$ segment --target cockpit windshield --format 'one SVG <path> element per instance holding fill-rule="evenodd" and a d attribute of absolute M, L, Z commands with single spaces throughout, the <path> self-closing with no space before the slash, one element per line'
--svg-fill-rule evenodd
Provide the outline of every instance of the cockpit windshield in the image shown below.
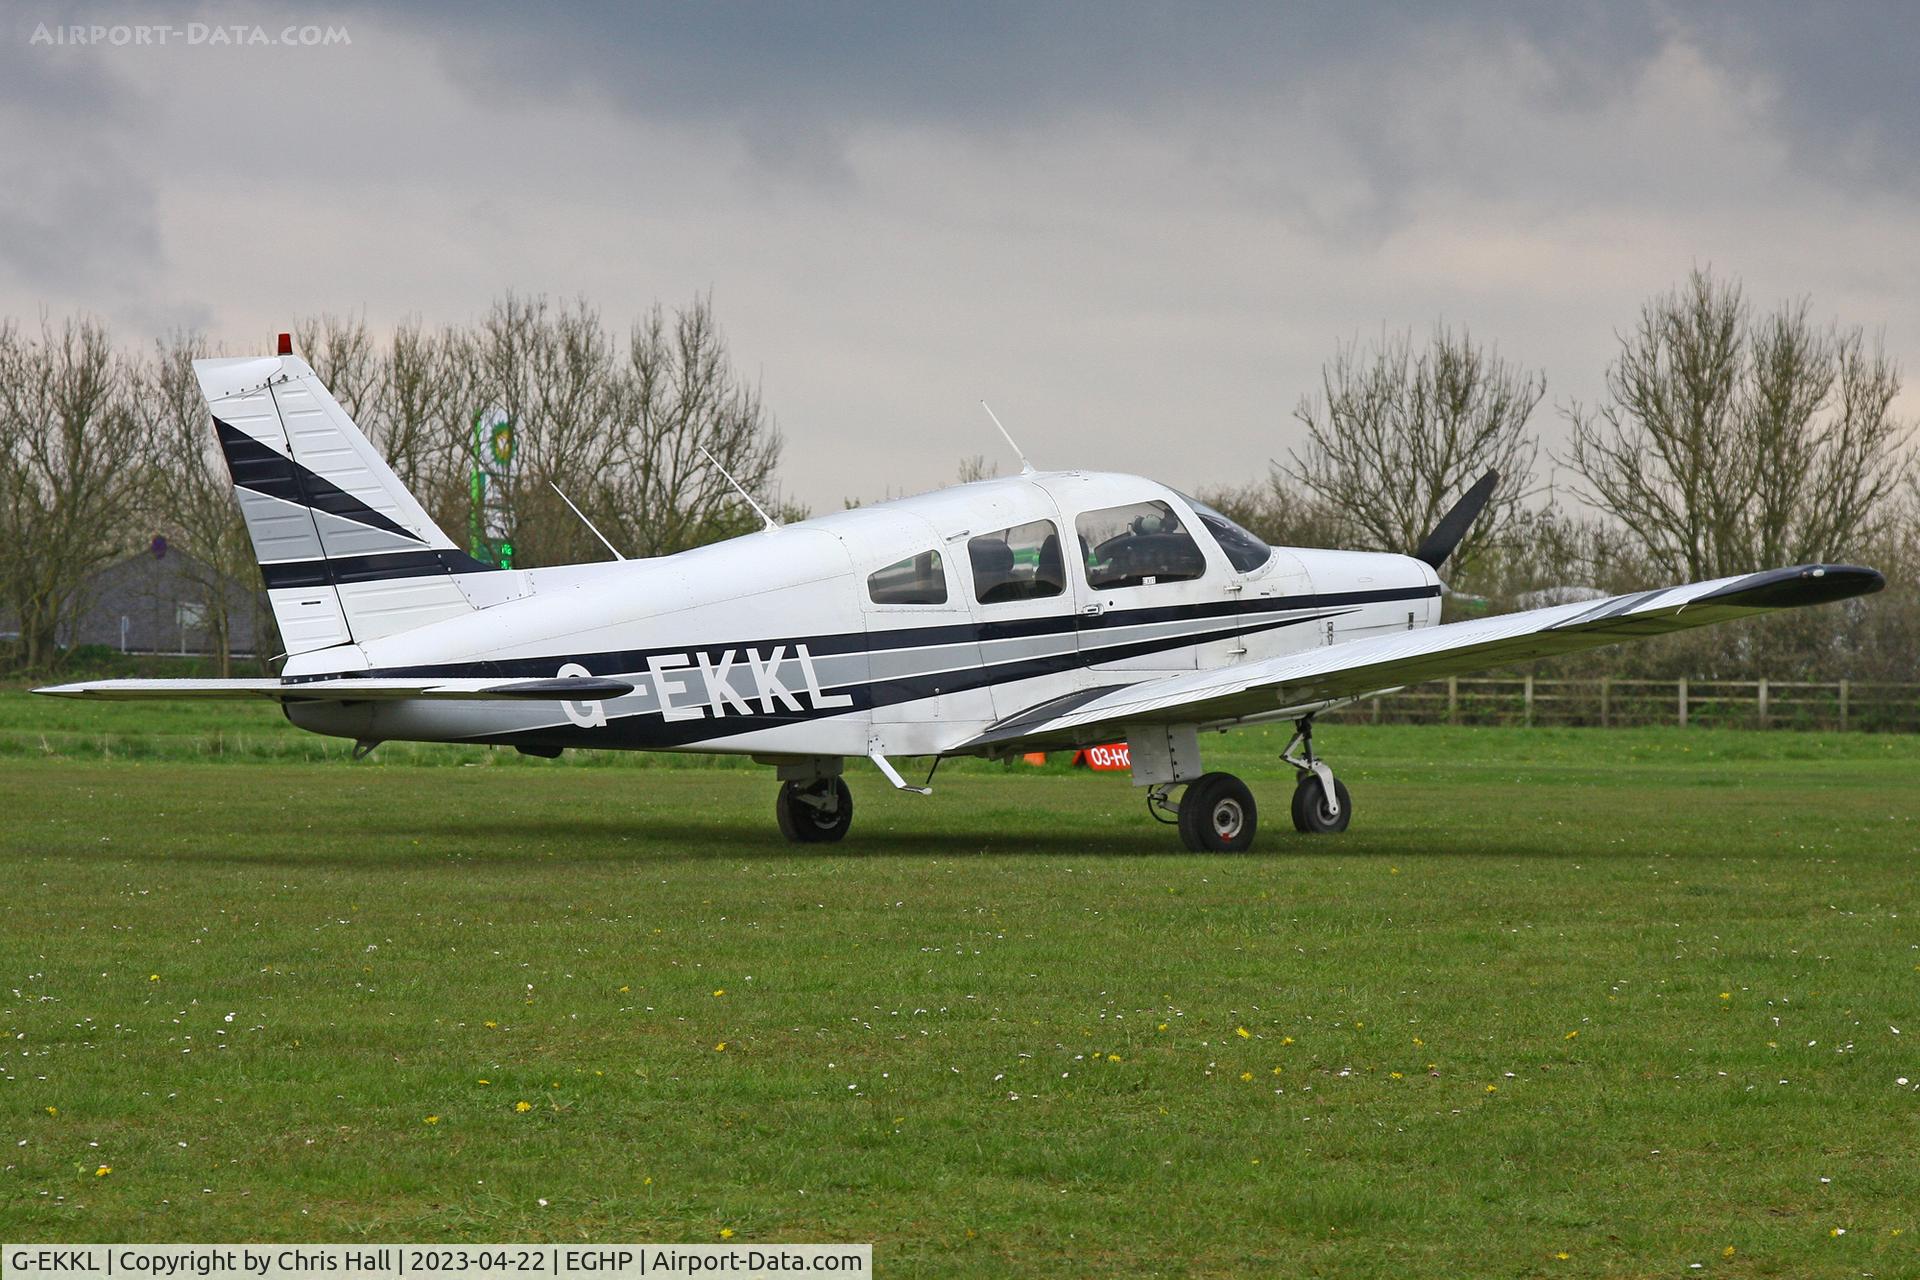
<path fill-rule="evenodd" d="M 1234 568 L 1243 573 L 1251 572 L 1265 564 L 1273 554 L 1271 548 L 1259 538 L 1216 510 L 1184 493 L 1179 494 L 1213 536 Z"/>

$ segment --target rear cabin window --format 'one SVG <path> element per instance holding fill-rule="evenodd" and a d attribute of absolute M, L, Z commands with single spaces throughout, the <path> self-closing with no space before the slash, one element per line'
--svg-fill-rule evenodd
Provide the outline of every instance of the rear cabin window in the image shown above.
<path fill-rule="evenodd" d="M 874 572 L 868 579 L 869 596 L 873 603 L 887 605 L 937 605 L 946 603 L 948 598 L 947 584 L 941 556 L 937 550 L 929 550 L 907 558 Z"/>
<path fill-rule="evenodd" d="M 1122 588 L 1195 579 L 1205 574 L 1205 561 L 1201 550 L 1168 503 L 1151 501 L 1081 513 L 1075 524 L 1090 586 L 1096 589 Z"/>
<path fill-rule="evenodd" d="M 984 605 L 1059 596 L 1065 589 L 1064 559 L 1057 528 L 1051 521 L 1039 520 L 969 539 L 968 549 L 977 600 Z"/>

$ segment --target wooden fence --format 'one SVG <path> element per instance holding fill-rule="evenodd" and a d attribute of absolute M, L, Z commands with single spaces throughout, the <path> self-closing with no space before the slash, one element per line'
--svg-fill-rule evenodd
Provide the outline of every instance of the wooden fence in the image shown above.
<path fill-rule="evenodd" d="M 1657 724 L 1895 732 L 1920 732 L 1920 684 L 1842 681 L 1824 682 L 1756 680 L 1742 681 L 1591 679 L 1543 679 L 1529 675 L 1446 679 L 1412 687 L 1326 713 L 1350 720 L 1402 723 L 1623 726 Z"/>

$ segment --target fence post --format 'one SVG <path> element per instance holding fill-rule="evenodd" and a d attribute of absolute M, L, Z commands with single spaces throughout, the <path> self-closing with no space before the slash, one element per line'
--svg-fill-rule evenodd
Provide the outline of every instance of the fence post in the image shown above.
<path fill-rule="evenodd" d="M 1769 689 L 1767 679 L 1763 677 L 1758 680 L 1757 703 L 1757 716 L 1759 725 L 1762 729 L 1769 727 Z"/>
<path fill-rule="evenodd" d="M 1610 727 L 1610 677 L 1602 677 L 1600 684 L 1600 717 L 1601 727 L 1605 728 Z"/>
<path fill-rule="evenodd" d="M 1687 726 L 1688 720 L 1688 681 L 1685 676 L 1678 679 L 1678 725 L 1683 728 Z"/>
<path fill-rule="evenodd" d="M 1839 681 L 1839 727 L 1842 732 L 1847 731 L 1849 718 L 1849 701 L 1850 683 L 1848 679 L 1844 678 Z"/>
<path fill-rule="evenodd" d="M 1534 717 L 1534 673 L 1528 672 L 1524 680 L 1524 724 L 1527 728 L 1532 726 Z"/>
<path fill-rule="evenodd" d="M 1372 720 L 1375 725 L 1380 724 L 1382 720 L 1382 699 L 1377 696 L 1372 700 Z"/>
<path fill-rule="evenodd" d="M 1458 724 L 1458 676 L 1449 676 L 1447 682 L 1447 707 L 1448 723 L 1453 724 Z"/>

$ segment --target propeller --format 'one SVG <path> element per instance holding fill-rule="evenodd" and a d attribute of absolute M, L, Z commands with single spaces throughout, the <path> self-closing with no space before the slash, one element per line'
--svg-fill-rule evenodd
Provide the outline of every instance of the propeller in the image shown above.
<path fill-rule="evenodd" d="M 1412 555 L 1437 571 L 1454 551 L 1492 496 L 1500 478 L 1498 470 L 1490 470 L 1465 493 L 1421 542 Z"/>

